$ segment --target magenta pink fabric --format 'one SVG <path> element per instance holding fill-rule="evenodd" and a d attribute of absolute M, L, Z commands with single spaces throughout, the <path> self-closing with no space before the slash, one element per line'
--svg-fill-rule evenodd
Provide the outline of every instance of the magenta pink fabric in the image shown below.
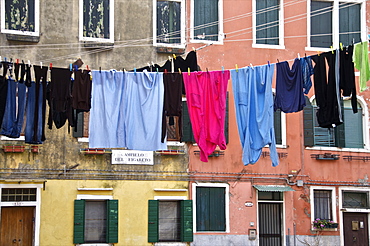
<path fill-rule="evenodd" d="M 183 73 L 183 77 L 187 98 L 187 104 L 194 137 L 200 149 L 200 160 L 204 162 L 208 162 L 208 157 L 215 149 L 217 145 L 223 150 L 226 149 L 226 141 L 224 132 L 224 128 L 226 112 L 226 100 L 228 80 L 230 79 L 230 73 L 229 69 L 224 71 L 197 72 Z"/>

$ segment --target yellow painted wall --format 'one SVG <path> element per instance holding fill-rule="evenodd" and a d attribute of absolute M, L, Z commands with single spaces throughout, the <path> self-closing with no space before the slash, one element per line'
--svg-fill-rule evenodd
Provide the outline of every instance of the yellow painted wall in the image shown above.
<path fill-rule="evenodd" d="M 96 181 L 92 180 L 48 180 L 46 184 L 46 189 L 41 192 L 41 209 L 40 246 L 64 246 L 73 244 L 73 223 L 74 201 L 78 195 L 110 195 L 119 200 L 119 243 L 114 245 L 130 246 L 151 245 L 147 241 L 148 209 L 148 200 L 154 199 L 154 196 L 189 196 L 187 191 L 180 192 L 154 191 L 155 188 L 168 189 L 188 189 L 188 182 L 180 181 L 144 181 L 100 180 Z M 110 191 L 78 191 L 77 188 L 114 188 Z"/>

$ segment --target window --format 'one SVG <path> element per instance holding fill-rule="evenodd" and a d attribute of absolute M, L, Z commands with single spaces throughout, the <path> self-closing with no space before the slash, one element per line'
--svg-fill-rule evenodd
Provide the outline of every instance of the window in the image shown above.
<path fill-rule="evenodd" d="M 368 209 L 369 207 L 369 202 L 368 193 L 366 192 L 355 192 L 343 191 L 343 196 L 342 207 L 345 208 L 365 209 Z"/>
<path fill-rule="evenodd" d="M 311 219 L 312 221 L 318 218 L 323 219 L 329 220 L 336 221 L 335 202 L 335 192 L 334 188 L 320 187 L 311 187 L 311 200 L 313 200 L 313 202 L 311 206 Z"/>
<path fill-rule="evenodd" d="M 316 118 L 317 106 L 316 108 L 315 100 L 313 100 L 312 104 L 306 99 L 306 106 L 304 109 L 304 126 L 305 142 L 305 146 L 337 147 L 346 148 L 364 148 L 365 144 L 363 130 L 364 129 L 363 122 L 363 114 L 364 110 L 359 102 L 357 103 L 358 113 L 354 114 L 352 110 L 351 104 L 350 100 L 343 101 L 342 113 L 343 119 L 343 124 L 336 127 L 330 128 L 323 128 L 319 127 Z"/>
<path fill-rule="evenodd" d="M 274 127 L 276 144 L 277 146 L 284 147 L 286 146 L 286 129 L 285 131 L 286 123 L 286 114 L 280 111 L 282 110 L 279 109 L 275 111 L 274 112 Z"/>
<path fill-rule="evenodd" d="M 283 45 L 283 36 L 282 9 L 281 5 L 280 0 L 255 0 L 253 3 L 254 9 L 253 13 L 254 29 L 254 44 L 271 45 Z"/>
<path fill-rule="evenodd" d="M 1 198 L 1 202 L 12 202 L 17 201 L 15 202 L 24 201 L 36 201 L 36 188 L 4 188 L 2 189 Z"/>
<path fill-rule="evenodd" d="M 228 190 L 229 188 L 227 184 L 198 184 L 200 185 L 193 184 L 193 193 L 194 195 L 193 200 L 195 200 L 195 209 L 194 214 L 196 218 L 195 228 L 196 232 L 218 231 L 221 232 L 229 232 L 228 215 L 229 204 L 228 197 Z"/>
<path fill-rule="evenodd" d="M 39 0 L 1 0 L 1 32 L 5 33 L 14 34 L 28 35 L 33 36 L 39 36 Z"/>
<path fill-rule="evenodd" d="M 184 7 L 185 5 L 184 0 L 171 0 L 167 1 L 161 0 L 154 0 L 153 8 L 154 18 L 154 28 L 153 32 L 155 37 L 153 39 L 154 45 L 169 46 L 185 46 L 185 14 Z"/>
<path fill-rule="evenodd" d="M 222 5 L 222 0 L 192 0 L 192 12 L 193 16 L 192 21 L 192 32 L 191 34 L 193 41 L 212 42 L 222 41 L 223 35 L 223 28 Z"/>
<path fill-rule="evenodd" d="M 193 233 L 192 200 L 149 200 L 148 217 L 148 242 L 193 242 Z"/>
<path fill-rule="evenodd" d="M 85 200 L 75 200 L 74 205 L 74 244 L 93 243 L 118 243 L 118 200 L 105 200 L 107 199 L 97 200 L 93 199 Z"/>
<path fill-rule="evenodd" d="M 362 33 L 361 30 L 364 25 L 361 20 L 366 18 L 361 18 L 363 14 L 362 6 L 364 1 L 332 0 L 324 0 L 320 1 L 312 0 L 310 3 L 310 37 L 309 46 L 313 47 L 330 48 L 330 46 L 338 47 L 339 43 L 341 43 L 345 46 L 354 43 L 360 42 Z"/>
<path fill-rule="evenodd" d="M 182 141 L 185 142 L 191 142 L 195 143 L 196 142 L 194 138 L 191 124 L 190 120 L 189 113 L 186 101 L 183 101 L 182 108 L 182 135 L 183 133 Z M 225 119 L 224 130 L 226 142 L 227 143 L 229 142 L 228 135 L 229 130 L 228 129 L 229 109 L 229 94 L 227 91 L 226 100 L 226 115 Z M 172 131 L 168 125 L 167 124 L 168 134 Z"/>
<path fill-rule="evenodd" d="M 109 42 L 114 42 L 114 0 L 80 0 L 80 19 L 79 32 L 80 40 L 86 41 Z"/>

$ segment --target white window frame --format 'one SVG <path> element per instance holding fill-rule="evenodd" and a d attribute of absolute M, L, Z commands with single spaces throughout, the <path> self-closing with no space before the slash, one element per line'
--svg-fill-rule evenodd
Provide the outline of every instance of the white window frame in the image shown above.
<path fill-rule="evenodd" d="M 79 40 L 82 41 L 92 42 L 105 43 L 114 43 L 114 0 L 109 0 L 109 29 L 110 37 L 109 39 L 103 38 L 98 38 L 84 37 L 83 34 L 83 0 L 79 0 Z"/>
<path fill-rule="evenodd" d="M 252 20 L 253 36 L 253 40 L 252 47 L 255 48 L 279 49 L 285 49 L 284 38 L 284 5 L 283 0 L 279 0 L 279 43 L 278 45 L 262 44 L 258 44 L 257 42 L 256 33 L 257 29 L 256 24 L 256 14 L 257 10 L 256 9 L 256 1 L 259 1 L 257 0 L 253 0 L 252 3 L 252 14 L 253 12 Z"/>
<path fill-rule="evenodd" d="M 362 113 L 363 139 L 364 148 L 349 148 L 329 147 L 322 147 L 316 146 L 310 147 L 306 147 L 306 149 L 317 150 L 333 151 L 346 152 L 363 152 L 370 153 L 369 135 L 368 133 L 370 129 L 369 128 L 369 121 L 368 123 L 369 114 L 367 104 L 365 100 L 362 96 L 357 96 L 357 103 L 359 103 L 362 109 Z M 315 95 L 310 98 L 311 105 L 315 97 Z"/>
<path fill-rule="evenodd" d="M 113 200 L 113 196 L 107 195 L 91 195 L 79 194 L 81 195 L 77 195 L 77 200 L 93 200 L 100 201 L 109 200 Z M 98 246 L 96 245 L 103 246 L 111 246 L 114 244 L 106 243 L 82 243 L 84 244 L 79 244 L 77 245 L 90 246 Z"/>
<path fill-rule="evenodd" d="M 287 148 L 287 145 L 286 140 L 287 142 L 286 135 L 286 113 L 285 113 L 281 111 L 281 134 L 282 142 L 281 144 L 277 144 L 276 147 L 279 148 Z"/>
<path fill-rule="evenodd" d="M 36 201 L 29 201 L 13 202 L 15 201 L 9 202 L 0 202 L 0 210 L 1 212 L 1 207 L 11 207 L 20 206 L 35 207 L 35 220 L 33 236 L 34 241 L 33 241 L 36 246 L 40 244 L 40 222 L 41 200 L 41 189 L 43 188 L 43 184 L 0 184 L 0 196 L 1 198 L 3 188 L 22 188 L 36 188 Z"/>
<path fill-rule="evenodd" d="M 217 231 L 217 233 L 230 233 L 229 211 L 229 184 L 225 183 L 192 183 L 192 190 L 193 210 L 193 222 L 194 220 L 193 227 L 193 232 L 195 233 L 204 233 L 206 234 L 211 232 L 209 231 L 200 231 L 198 232 L 196 229 L 196 188 L 199 187 L 210 187 L 221 188 L 225 188 L 225 222 L 226 226 L 225 231 Z"/>
<path fill-rule="evenodd" d="M 361 4 L 361 40 L 367 40 L 366 27 L 366 0 L 319 0 L 322 1 L 329 2 L 333 2 L 332 24 L 333 24 L 332 28 L 333 32 L 332 35 L 333 45 L 333 49 L 339 49 L 339 2 L 348 3 L 357 3 Z M 307 45 L 305 49 L 307 51 L 330 51 L 330 48 L 311 47 L 311 0 L 307 1 Z"/>
<path fill-rule="evenodd" d="M 35 31 L 33 32 L 27 31 L 13 30 L 5 29 L 5 0 L 1 0 L 1 32 L 3 33 L 20 35 L 35 36 L 39 36 L 40 24 L 40 9 L 39 0 L 34 0 L 35 2 L 35 10 L 34 14 L 35 18 Z"/>
<path fill-rule="evenodd" d="M 153 0 L 153 45 L 155 46 L 164 47 L 185 48 L 186 43 L 185 36 L 185 11 L 186 13 L 185 6 L 185 0 L 167 0 L 165 1 L 174 2 L 179 2 L 181 5 L 181 15 L 180 20 L 181 24 L 180 25 L 180 43 L 165 43 L 157 42 L 157 2 L 160 0 Z"/>
<path fill-rule="evenodd" d="M 190 41 L 193 43 L 215 44 L 223 44 L 224 37 L 223 22 L 223 0 L 218 0 L 218 12 L 219 10 L 218 17 L 218 28 L 219 26 L 218 35 L 218 39 L 217 41 L 205 40 L 195 39 L 194 36 L 194 28 L 195 30 L 194 23 L 194 1 L 196 0 L 191 0 L 191 9 L 190 14 L 191 12 L 190 21 Z"/>
<path fill-rule="evenodd" d="M 316 218 L 315 219 L 314 208 L 314 191 L 317 190 L 326 190 L 331 191 L 331 205 L 332 205 L 331 209 L 332 213 L 332 217 L 334 222 L 338 222 L 337 217 L 336 204 L 337 206 L 335 187 L 319 186 L 311 186 L 310 189 L 310 196 L 311 206 L 310 210 L 311 214 L 311 220 L 310 222 L 312 227 L 312 223 Z"/>

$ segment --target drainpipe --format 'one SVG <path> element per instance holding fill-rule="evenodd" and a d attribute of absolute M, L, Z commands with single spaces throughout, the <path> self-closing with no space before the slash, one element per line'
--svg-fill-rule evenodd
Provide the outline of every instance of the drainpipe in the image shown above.
<path fill-rule="evenodd" d="M 294 231 L 294 246 L 296 246 L 296 225 L 297 224 L 293 223 Z"/>

